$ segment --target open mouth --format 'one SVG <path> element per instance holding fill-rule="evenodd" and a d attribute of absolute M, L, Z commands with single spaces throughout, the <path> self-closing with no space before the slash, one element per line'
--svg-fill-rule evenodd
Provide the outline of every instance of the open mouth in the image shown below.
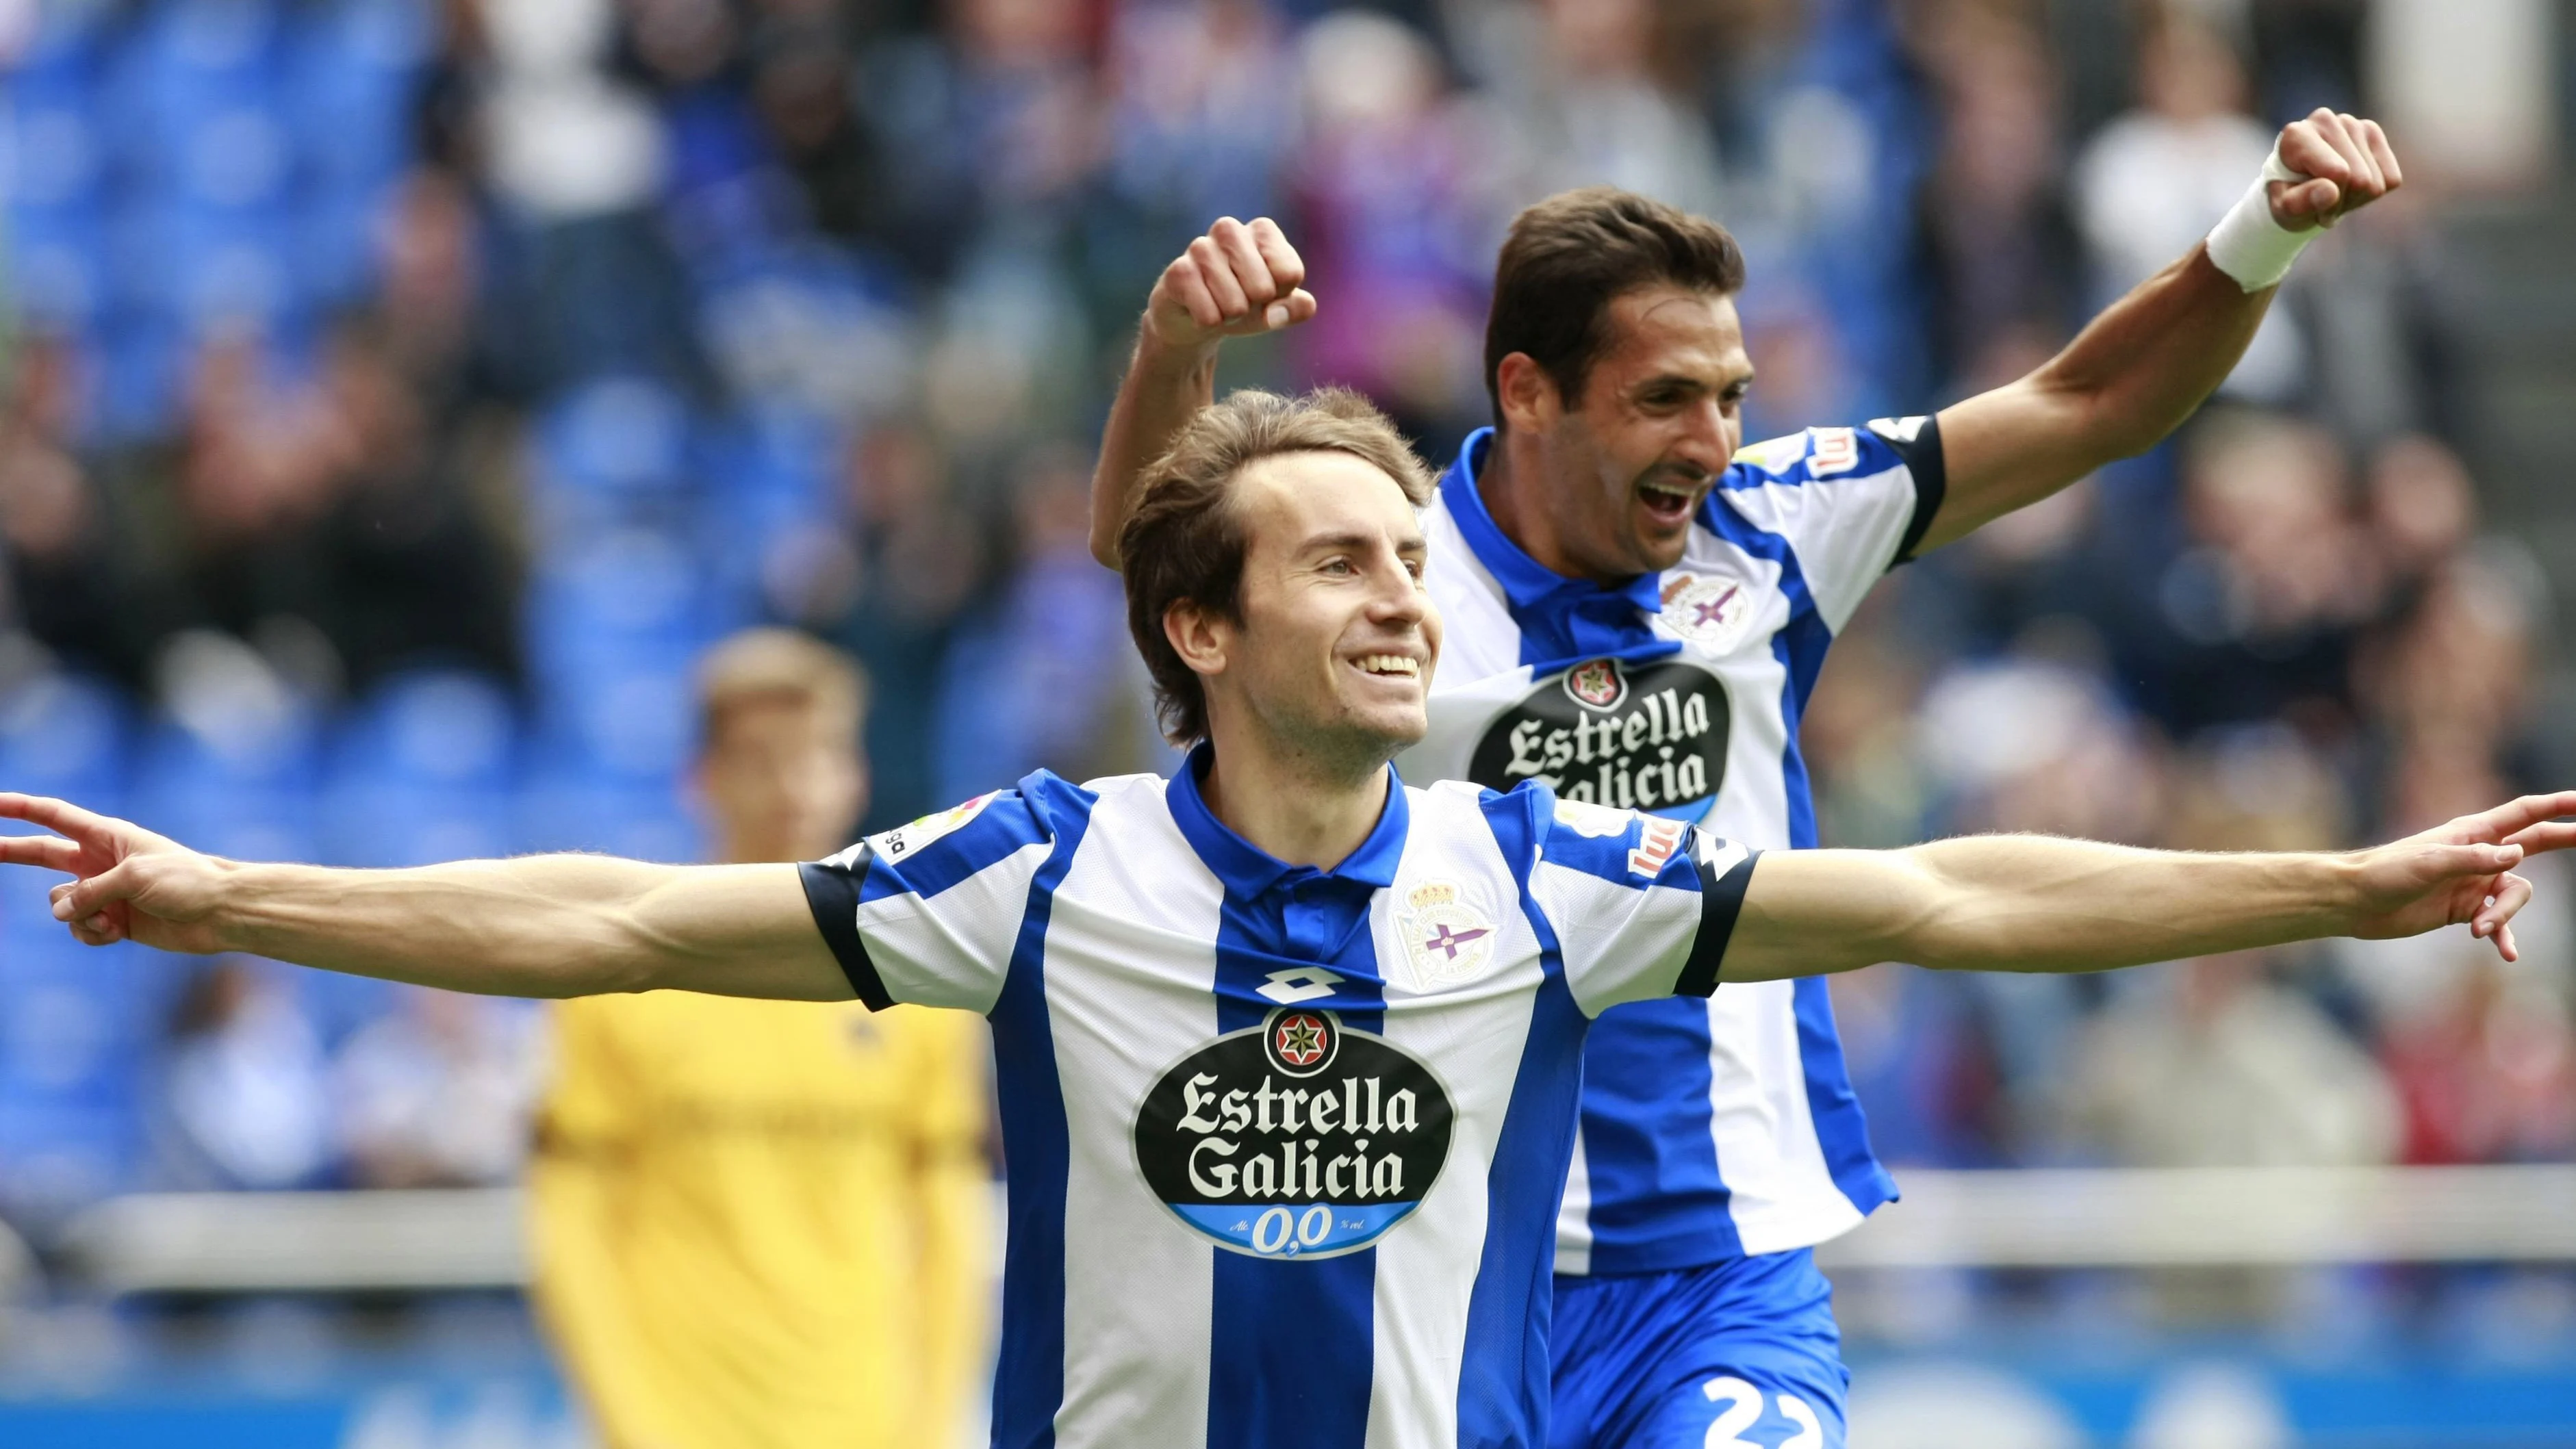
<path fill-rule="evenodd" d="M 1697 487 L 1659 482 L 1640 482 L 1637 490 L 1639 498 L 1649 516 L 1659 523 L 1669 526 L 1687 522 L 1698 503 L 1700 491 Z"/>
<path fill-rule="evenodd" d="M 1361 671 L 1377 677 L 1419 681 L 1422 671 L 1422 661 L 1410 656 L 1393 654 L 1372 654 L 1362 656 L 1354 662 Z"/>

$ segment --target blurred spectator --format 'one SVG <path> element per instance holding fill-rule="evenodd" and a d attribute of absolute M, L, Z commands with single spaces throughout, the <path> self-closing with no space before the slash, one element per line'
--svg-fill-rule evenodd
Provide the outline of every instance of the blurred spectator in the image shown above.
<path fill-rule="evenodd" d="M 526 1148 L 535 1099 L 544 1073 L 539 1015 L 529 1003 L 406 987 L 396 1010 L 362 1027 L 341 1047 L 331 1070 L 336 1137 L 356 1185 L 401 1188 L 490 1185 L 515 1179 Z"/>
<path fill-rule="evenodd" d="M 2023 375 L 2055 351 L 2079 319 L 2083 259 L 2060 190 L 2061 152 L 2055 75 L 2035 33 L 1982 7 L 1959 3 L 1929 48 L 1942 108 L 1941 149 L 1930 184 L 1924 188 L 1924 234 L 1933 258 L 1938 299 L 1933 343 L 1942 374 L 1960 394 L 1979 391 Z"/>
<path fill-rule="evenodd" d="M 2071 1059 L 2079 1065 L 2067 1099 L 2074 1136 L 2119 1164 L 2158 1167 L 2363 1165 L 2393 1161 L 2401 1142 L 2401 1118 L 2393 1091 L 2373 1061 L 2304 996 L 2272 979 L 2266 954 L 2250 952 L 2191 961 L 2171 970 L 2148 973 L 2092 1026 Z"/>
<path fill-rule="evenodd" d="M 1301 370 L 1311 377 L 1343 379 L 1384 399 L 1400 426 L 1437 448 L 1487 420 L 1481 368 L 1484 288 L 1490 283 L 1494 223 L 1477 169 L 1480 129 L 1500 122 L 1451 95 L 1436 52 L 1426 38 L 1388 17 L 1346 10 L 1309 28 L 1299 48 L 1306 130 L 1296 169 L 1298 243 L 1313 276 L 1332 278 L 1333 303 L 1291 338 Z"/>
<path fill-rule="evenodd" d="M 2251 115 L 2243 63 L 2225 36 L 2175 5 L 2140 38 L 2137 78 L 2139 108 L 2110 122 L 2078 155 L 2073 176 L 2076 220 L 2094 259 L 2097 301 L 2116 296 L 2188 251 L 2246 190 L 2272 148 L 2273 132 Z M 2228 395 L 2273 402 L 2290 400 L 2304 378 L 2305 351 L 2291 321 L 2276 307 L 2222 391 Z"/>
<path fill-rule="evenodd" d="M 249 958 L 227 955 L 210 964 L 189 981 L 172 1017 L 163 1106 L 167 1124 L 161 1140 L 163 1173 L 179 1187 L 277 1189 L 313 1185 L 330 1162 L 329 1086 L 320 1040 L 277 974 Z"/>
<path fill-rule="evenodd" d="M 950 496 L 950 475 L 935 443 L 916 428 L 890 423 L 870 431 L 848 455 L 843 479 L 854 535 L 839 600 L 818 599 L 818 609 L 837 603 L 843 613 L 823 619 L 878 683 L 878 700 L 867 722 L 866 749 L 877 773 L 865 829 L 885 829 L 926 814 L 940 799 L 935 761 L 942 668 L 955 618 L 980 588 L 986 560 L 983 537 Z"/>

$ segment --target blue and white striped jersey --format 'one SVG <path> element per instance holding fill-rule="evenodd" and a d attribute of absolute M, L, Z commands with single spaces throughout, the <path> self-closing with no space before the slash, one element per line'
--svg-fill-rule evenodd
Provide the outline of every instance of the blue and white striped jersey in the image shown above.
<path fill-rule="evenodd" d="M 1426 739 L 1398 762 L 1415 780 L 1462 779 L 1500 790 L 1535 779 L 1567 798 L 1685 819 L 1757 848 L 1812 847 L 1817 839 L 1797 724 L 1829 644 L 1877 578 L 1920 543 L 1945 487 L 1937 424 L 1920 418 L 1810 431 L 1745 448 L 1707 497 L 1679 566 L 1615 589 L 1554 574 L 1512 544 L 1487 513 L 1474 480 L 1493 434 L 1472 435 L 1426 513 L 1430 589 L 1446 623 Z M 1704 1001 L 1670 999 L 1623 1006 L 1601 1020 L 1588 1041 L 1579 1139 L 1559 1219 L 1557 1271 L 1576 1274 L 1663 1271 L 1819 1243 L 1853 1227 L 1896 1191 L 1872 1153 L 1840 1050 L 1822 978 L 1737 985 Z"/>
<path fill-rule="evenodd" d="M 1008 1170 L 1009 1226 L 993 1443 L 1115 1449 L 1381 1449 L 1542 1444 L 1545 1419 L 1550 1221 L 1573 1145 L 1581 1047 L 1590 1019 L 1615 1003 L 1712 989 L 1755 857 L 1681 823 L 1555 799 L 1542 785 L 1499 795 L 1462 784 L 1395 790 L 1365 846 L 1330 872 L 1280 864 L 1216 821 L 1201 799 L 1202 752 L 1173 781 L 1125 776 L 1076 786 L 1045 772 L 802 869 L 818 924 L 863 1000 L 966 1008 L 990 1015 Z"/>

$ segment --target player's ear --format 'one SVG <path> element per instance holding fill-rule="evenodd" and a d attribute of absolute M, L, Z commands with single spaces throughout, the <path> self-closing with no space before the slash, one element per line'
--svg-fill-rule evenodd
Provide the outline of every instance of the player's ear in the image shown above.
<path fill-rule="evenodd" d="M 1233 633 L 1231 623 L 1185 598 L 1174 602 L 1164 611 L 1163 626 L 1167 640 L 1184 665 L 1200 676 L 1223 674 Z"/>
<path fill-rule="evenodd" d="M 1564 402 L 1553 377 L 1528 354 L 1514 351 L 1499 361 L 1496 377 L 1498 400 L 1506 430 L 1543 431 L 1550 429 L 1564 410 Z"/>

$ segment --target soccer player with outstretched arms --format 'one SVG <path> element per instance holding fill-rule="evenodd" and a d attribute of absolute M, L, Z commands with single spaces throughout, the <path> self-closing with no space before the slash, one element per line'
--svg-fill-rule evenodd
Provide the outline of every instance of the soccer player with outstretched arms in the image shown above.
<path fill-rule="evenodd" d="M 83 942 L 234 951 L 440 987 L 541 996 L 662 989 L 971 1008 L 991 1019 L 1010 1193 L 994 1443 L 1111 1449 L 1438 1449 L 1542 1444 L 1548 1402 L 1551 1223 L 1574 1146 L 1583 1043 L 1595 1017 L 1623 1002 L 1757 990 L 1762 982 L 1899 958 L 1945 968 L 2082 971 L 2336 934 L 2396 936 L 2463 923 L 2511 956 L 2509 922 L 2531 891 L 2510 869 L 2528 852 L 2576 844 L 2576 794 L 2528 798 L 2383 848 L 2346 854 L 2190 855 L 2019 836 L 1953 840 L 1898 852 L 1756 851 L 1684 822 L 1562 797 L 1537 781 L 1503 794 L 1460 783 L 1407 787 L 1389 761 L 1422 738 L 1443 637 L 1418 510 L 1434 483 L 1383 419 L 1349 393 L 1296 402 L 1250 392 L 1200 414 L 1149 482 L 1123 536 L 1130 618 L 1173 738 L 1195 746 L 1181 773 L 1070 783 L 1046 772 L 806 865 L 668 866 L 554 855 L 377 872 L 224 861 L 60 801 L 0 794 L 0 813 L 56 833 L 0 838 L 0 861 L 68 872 L 52 907 Z"/>
<path fill-rule="evenodd" d="M 1430 589 L 1451 630 L 1425 739 L 1398 762 L 1410 780 L 1464 779 L 1499 790 L 1535 778 L 1564 798 L 1685 819 L 1757 849 L 1817 844 L 1797 725 L 1827 648 L 1882 572 L 2165 437 L 2234 367 L 2301 246 L 2323 226 L 2399 185 L 2399 165 L 2376 124 L 2322 110 L 2284 130 L 2263 174 L 2207 241 L 2109 308 L 2055 358 L 2023 379 L 1924 417 L 1810 430 L 1740 450 L 1739 404 L 1753 378 L 1733 300 L 1746 281 L 1735 241 L 1718 225 L 1609 188 L 1564 193 L 1522 213 L 1501 252 L 1485 350 L 1496 425 L 1469 438 L 1426 513 Z M 1896 1194 L 1870 1149 L 1821 980 L 1801 979 L 1619 1008 L 1591 1033 L 1576 1149 L 1562 1207 L 1557 1255 L 1555 1444 L 1560 1449 L 1840 1448 L 1845 1379 L 1827 1286 L 1809 1252 Z M 1168 440 L 1211 400 L 1221 339 L 1300 324 L 1317 311 L 1302 262 L 1275 224 L 1224 220 L 1166 269 L 1148 302 L 1131 371 L 1110 420 L 1095 486 L 1094 552 L 1111 565 L 1128 499 Z"/>

